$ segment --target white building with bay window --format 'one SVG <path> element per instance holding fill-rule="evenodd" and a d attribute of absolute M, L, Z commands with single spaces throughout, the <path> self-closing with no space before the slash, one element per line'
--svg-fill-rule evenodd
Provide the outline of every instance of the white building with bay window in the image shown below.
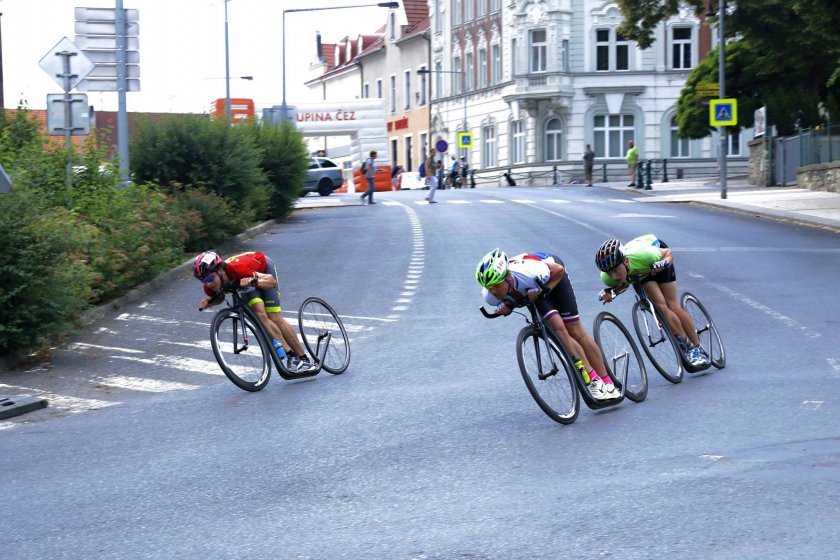
<path fill-rule="evenodd" d="M 687 174 L 715 174 L 718 143 L 717 135 L 696 141 L 678 138 L 675 118 L 677 100 L 689 74 L 716 41 L 715 33 L 687 8 L 660 25 L 655 32 L 654 46 L 643 51 L 616 31 L 623 18 L 615 2 L 592 0 L 429 0 L 431 80 L 431 137 L 448 141 L 450 158 L 466 155 L 480 177 L 491 178 L 508 169 L 534 183 L 545 183 L 546 170 L 558 167 L 565 181 L 581 173 L 583 148 L 590 143 L 596 154 L 596 178 L 601 179 L 602 163 L 607 163 L 611 181 L 624 179 L 622 166 L 629 139 L 636 143 L 643 159 L 668 160 L 669 170 L 681 169 Z M 749 130 L 729 139 L 729 170 L 746 169 L 746 148 L 740 137 L 749 138 Z M 474 137 L 472 149 L 457 151 L 457 134 L 465 127 Z"/>

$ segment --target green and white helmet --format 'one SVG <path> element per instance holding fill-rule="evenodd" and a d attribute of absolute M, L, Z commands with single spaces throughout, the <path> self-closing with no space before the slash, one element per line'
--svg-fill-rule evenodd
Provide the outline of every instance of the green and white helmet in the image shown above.
<path fill-rule="evenodd" d="M 503 250 L 496 248 L 482 258 L 476 269 L 476 280 L 481 286 L 486 287 L 496 285 L 505 279 L 508 269 L 508 258 Z"/>

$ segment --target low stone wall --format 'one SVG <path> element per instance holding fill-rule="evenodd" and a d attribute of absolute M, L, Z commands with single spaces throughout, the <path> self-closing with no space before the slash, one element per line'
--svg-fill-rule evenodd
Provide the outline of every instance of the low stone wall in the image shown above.
<path fill-rule="evenodd" d="M 797 173 L 797 187 L 820 191 L 840 192 L 840 161 L 834 161 L 834 162 L 810 165 L 800 167 Z"/>
<path fill-rule="evenodd" d="M 750 141 L 747 144 L 749 151 L 748 174 L 748 180 L 751 185 L 766 186 L 770 184 L 769 171 L 767 142 L 765 138 L 761 137 Z"/>

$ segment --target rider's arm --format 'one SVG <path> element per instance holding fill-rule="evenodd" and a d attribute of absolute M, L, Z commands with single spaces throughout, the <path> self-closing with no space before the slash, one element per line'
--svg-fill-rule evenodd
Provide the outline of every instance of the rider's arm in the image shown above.
<path fill-rule="evenodd" d="M 247 287 L 256 287 L 262 289 L 270 289 L 276 287 L 277 284 L 276 279 L 273 275 L 253 272 L 251 276 L 240 279 L 240 287 L 244 288 Z"/>
<path fill-rule="evenodd" d="M 225 297 L 223 292 L 218 292 L 214 295 L 200 300 L 199 305 L 199 311 L 203 311 L 205 309 L 216 305 L 224 301 Z"/>
<path fill-rule="evenodd" d="M 545 262 L 549 269 L 550 274 L 549 279 L 545 286 L 549 290 L 550 290 L 557 286 L 562 280 L 566 274 L 564 266 L 557 263 L 549 262 Z"/>

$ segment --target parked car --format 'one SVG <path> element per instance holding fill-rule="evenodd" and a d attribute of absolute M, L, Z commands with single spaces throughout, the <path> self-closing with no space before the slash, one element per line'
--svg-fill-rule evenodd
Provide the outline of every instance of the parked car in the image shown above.
<path fill-rule="evenodd" d="M 343 185 L 344 180 L 342 170 L 336 163 L 329 159 L 320 157 L 311 157 L 309 165 L 304 183 L 303 194 L 307 194 L 311 192 L 316 192 L 322 196 L 327 196 Z"/>

